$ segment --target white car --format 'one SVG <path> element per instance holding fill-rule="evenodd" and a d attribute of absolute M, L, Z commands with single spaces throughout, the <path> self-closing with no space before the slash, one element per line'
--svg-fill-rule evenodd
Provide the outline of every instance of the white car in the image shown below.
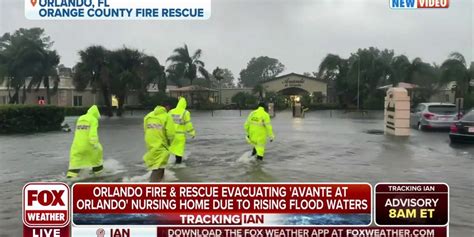
<path fill-rule="evenodd" d="M 454 122 L 458 120 L 458 112 L 457 108 L 455 104 L 447 103 L 420 103 L 415 109 L 411 111 L 410 122 L 411 126 L 415 127 L 419 130 L 438 129 L 449 129 Z"/>

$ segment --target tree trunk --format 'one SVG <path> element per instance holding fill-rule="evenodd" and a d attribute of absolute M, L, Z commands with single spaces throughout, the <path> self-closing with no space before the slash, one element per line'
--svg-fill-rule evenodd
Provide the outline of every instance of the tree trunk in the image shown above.
<path fill-rule="evenodd" d="M 102 86 L 102 92 L 104 99 L 104 101 L 106 108 L 105 114 L 109 117 L 112 117 L 113 115 L 111 105 L 111 100 L 110 95 L 108 89 L 104 86 Z"/>
<path fill-rule="evenodd" d="M 50 105 L 51 103 L 51 98 L 49 85 L 48 87 L 47 85 L 46 90 L 47 104 Z"/>
<path fill-rule="evenodd" d="M 118 103 L 117 116 L 121 117 L 123 113 L 123 108 L 125 97 L 126 96 L 118 96 L 117 99 L 118 99 Z"/>
<path fill-rule="evenodd" d="M 221 80 L 219 80 L 219 101 L 218 102 L 220 106 L 222 103 L 222 102 L 221 95 L 222 97 L 221 88 L 222 90 L 221 84 Z"/>
<path fill-rule="evenodd" d="M 23 94 L 22 92 L 23 95 L 21 103 L 24 104 L 26 100 L 26 83 L 23 87 Z"/>
<path fill-rule="evenodd" d="M 15 101 L 14 96 L 15 98 L 15 93 L 12 97 L 10 89 L 8 86 L 8 95 L 9 99 L 8 103 L 11 104 L 13 104 Z"/>
<path fill-rule="evenodd" d="M 46 91 L 46 96 L 47 104 L 50 105 L 51 103 L 50 87 L 49 84 L 49 77 L 46 77 L 45 80 L 45 84 L 44 84 Z"/>

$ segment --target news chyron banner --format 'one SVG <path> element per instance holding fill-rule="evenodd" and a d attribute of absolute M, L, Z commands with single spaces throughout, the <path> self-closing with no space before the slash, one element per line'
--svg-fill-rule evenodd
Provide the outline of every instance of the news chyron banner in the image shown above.
<path fill-rule="evenodd" d="M 135 0 L 131 1 L 123 0 L 24 0 L 25 8 L 25 18 L 32 20 L 206 20 L 210 18 L 211 14 L 211 0 Z"/>
<path fill-rule="evenodd" d="M 383 183 L 375 185 L 375 191 L 369 183 L 76 183 L 70 187 L 63 183 L 27 183 L 23 190 L 23 207 L 24 237 L 61 237 L 65 236 L 86 237 L 109 237 L 195 236 L 222 236 L 245 237 L 258 236 L 281 237 L 353 237 L 357 236 L 372 237 L 448 237 L 449 209 L 449 187 L 442 183 Z"/>

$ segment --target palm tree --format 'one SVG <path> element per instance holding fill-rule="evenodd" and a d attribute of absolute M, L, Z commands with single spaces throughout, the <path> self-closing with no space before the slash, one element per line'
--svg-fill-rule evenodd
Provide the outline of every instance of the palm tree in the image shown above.
<path fill-rule="evenodd" d="M 148 86 L 151 83 L 158 85 L 158 90 L 163 93 L 166 92 L 167 83 L 166 82 L 166 74 L 163 66 L 161 66 L 157 58 L 153 56 L 144 55 L 142 59 L 142 64 L 140 68 L 140 76 L 142 80 L 141 93 L 145 93 Z"/>
<path fill-rule="evenodd" d="M 347 75 L 350 67 L 349 60 L 341 58 L 337 55 L 332 54 L 328 54 L 319 65 L 319 70 L 317 74 L 318 77 L 328 82 L 329 85 L 334 85 L 333 92 L 337 92 L 337 98 L 339 102 L 345 104 L 347 99 L 349 96 L 349 84 L 348 86 L 349 81 Z"/>
<path fill-rule="evenodd" d="M 169 69 L 175 71 L 174 74 L 182 76 L 190 81 L 191 86 L 193 82 L 197 77 L 198 71 L 205 79 L 209 80 L 209 74 L 205 68 L 204 62 L 200 60 L 201 55 L 202 51 L 201 49 L 196 50 L 193 55 L 190 55 L 187 45 L 185 43 L 184 47 L 181 47 L 174 49 L 173 54 L 166 60 L 171 62 Z"/>
<path fill-rule="evenodd" d="M 447 83 L 452 81 L 456 81 L 455 98 L 462 98 L 468 93 L 470 93 L 469 84 L 471 79 L 472 65 L 470 70 L 463 55 L 457 52 L 454 52 L 449 55 L 449 58 L 442 63 L 441 68 L 441 79 L 443 83 Z"/>
<path fill-rule="evenodd" d="M 265 88 L 261 85 L 263 84 L 258 84 L 253 87 L 252 91 L 254 94 L 258 94 L 259 96 L 259 100 L 262 101 L 263 101 L 263 97 L 265 90 Z"/>
<path fill-rule="evenodd" d="M 214 78 L 218 81 L 219 87 L 219 104 L 221 104 L 222 103 L 221 98 L 221 82 L 224 78 L 224 74 L 223 76 L 224 71 L 218 67 L 217 67 L 213 70 L 212 74 Z"/>
<path fill-rule="evenodd" d="M 336 79 L 336 77 L 340 76 L 343 72 L 344 70 L 347 66 L 347 60 L 341 58 L 337 55 L 332 54 L 328 54 L 319 65 L 318 77 L 328 81 Z"/>
<path fill-rule="evenodd" d="M 55 94 L 57 92 L 59 81 L 59 76 L 57 71 L 57 67 L 60 61 L 60 57 L 56 51 L 43 51 L 43 58 L 37 72 L 35 72 L 28 86 L 28 90 L 31 90 L 32 87 L 36 87 L 36 91 L 43 85 L 46 90 L 47 103 L 51 105 L 51 94 Z M 51 86 L 53 87 L 51 92 Z"/>
<path fill-rule="evenodd" d="M 408 70 L 408 81 L 416 85 L 415 93 L 412 95 L 414 104 L 417 104 L 417 102 L 424 102 L 428 100 L 434 94 L 438 91 L 440 87 L 439 78 L 439 71 L 436 66 L 432 66 L 431 64 L 423 62 L 420 58 L 415 58 L 411 63 L 411 65 Z"/>
<path fill-rule="evenodd" d="M 118 103 L 117 116 L 121 116 L 123 111 L 123 107 L 129 90 L 136 89 L 140 89 L 143 84 L 143 75 L 140 75 L 142 71 L 143 63 L 143 54 L 136 50 L 131 49 L 127 48 L 123 48 L 118 50 L 113 51 L 109 54 L 107 67 L 110 74 L 111 78 L 113 78 L 110 82 L 111 87 L 110 88 L 111 93 L 117 97 Z"/>
<path fill-rule="evenodd" d="M 80 58 L 80 62 L 75 65 L 74 70 L 74 74 L 73 81 L 76 88 L 80 91 L 85 90 L 89 86 L 91 86 L 94 93 L 98 88 L 102 93 L 105 105 L 107 109 L 106 113 L 109 117 L 113 116 L 111 106 L 110 77 L 107 66 L 107 58 L 109 53 L 104 47 L 100 46 L 91 46 L 83 50 L 79 51 Z"/>
<path fill-rule="evenodd" d="M 170 81 L 174 83 L 177 87 L 182 87 L 183 85 L 182 80 L 181 80 L 184 76 L 183 77 L 184 70 L 184 66 L 180 64 L 181 65 L 171 65 L 165 70 L 166 74 L 166 78 Z"/>
<path fill-rule="evenodd" d="M 35 28 L 27 29 L 21 28 L 12 34 L 6 33 L 0 38 L 0 53 L 2 56 L 1 66 L 2 76 L 2 81 L 6 81 L 9 95 L 10 103 L 25 103 L 26 97 L 27 85 L 25 84 L 28 78 L 30 78 L 41 68 L 44 52 L 47 52 L 52 43 L 48 37 L 44 35 L 44 30 L 40 28 Z M 21 88 L 23 88 L 23 96 L 22 101 L 19 100 L 19 96 Z M 14 92 L 13 96 L 10 93 L 10 87 Z"/>
<path fill-rule="evenodd" d="M 391 71 L 389 78 L 390 83 L 394 86 L 395 86 L 400 82 L 409 82 L 409 72 L 411 65 L 412 65 L 407 56 L 403 55 L 400 55 L 392 58 L 390 65 Z"/>

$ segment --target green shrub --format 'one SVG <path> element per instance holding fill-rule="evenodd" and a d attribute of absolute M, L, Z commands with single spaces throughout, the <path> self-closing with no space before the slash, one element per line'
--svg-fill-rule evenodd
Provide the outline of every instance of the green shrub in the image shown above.
<path fill-rule="evenodd" d="M 143 107 L 144 108 L 148 109 L 152 109 L 159 105 L 167 104 L 168 105 L 173 108 L 177 105 L 178 99 L 173 97 L 169 96 L 165 93 L 160 92 L 152 95 L 144 95 L 141 99 L 141 103 Z"/>
<path fill-rule="evenodd" d="M 65 113 L 64 108 L 55 106 L 20 105 L 5 105 L 0 107 L 0 134 L 19 133 L 30 133 L 51 131 L 60 130 L 62 122 L 64 121 Z"/>
<path fill-rule="evenodd" d="M 465 112 L 469 111 L 469 110 L 474 108 L 474 93 L 470 93 L 465 96 L 464 101 L 463 108 Z"/>
<path fill-rule="evenodd" d="M 65 115 L 66 116 L 80 116 L 86 113 L 89 108 L 87 107 L 64 107 Z"/>
<path fill-rule="evenodd" d="M 370 110 L 383 110 L 384 108 L 384 98 L 368 97 L 364 102 L 362 108 Z"/>
<path fill-rule="evenodd" d="M 384 108 L 384 100 L 385 94 L 383 91 L 379 90 L 374 93 L 370 95 L 363 101 L 362 106 L 363 109 L 374 110 L 383 110 Z"/>
<path fill-rule="evenodd" d="M 60 107 L 63 108 L 65 112 L 65 116 L 79 116 L 83 115 L 87 113 L 87 110 L 91 107 Z M 105 113 L 106 110 L 107 112 L 106 106 L 98 106 L 99 111 L 103 116 Z M 113 113 L 116 109 L 117 108 L 112 108 Z"/>
<path fill-rule="evenodd" d="M 305 94 L 301 97 L 301 102 L 302 106 L 309 107 L 311 104 L 312 99 L 310 95 L 310 94 L 307 93 Z"/>
<path fill-rule="evenodd" d="M 254 108 L 257 104 L 257 97 L 249 93 L 245 92 L 239 92 L 235 94 L 231 99 L 232 102 L 238 104 L 241 109 L 252 108 Z"/>
<path fill-rule="evenodd" d="M 286 97 L 285 96 L 275 92 L 267 92 L 266 95 L 266 100 L 267 104 L 270 103 L 274 103 L 274 108 L 277 110 L 282 110 L 288 108 L 288 105 L 286 101 Z"/>

